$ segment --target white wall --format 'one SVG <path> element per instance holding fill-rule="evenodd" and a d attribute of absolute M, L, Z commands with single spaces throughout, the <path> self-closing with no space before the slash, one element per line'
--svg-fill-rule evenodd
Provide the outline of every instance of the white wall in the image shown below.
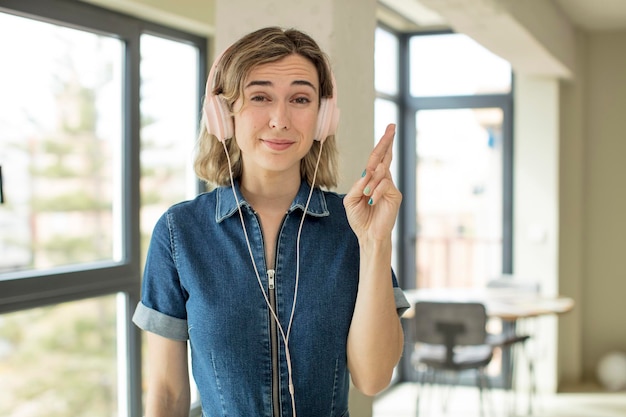
<path fill-rule="evenodd" d="M 587 35 L 578 31 L 577 38 L 576 79 L 560 83 L 560 139 L 559 176 L 560 180 L 559 195 L 559 293 L 568 295 L 577 301 L 577 306 L 569 313 L 560 317 L 558 335 L 558 365 L 559 385 L 574 385 L 582 379 L 582 318 L 583 314 L 582 301 L 584 296 L 583 287 L 584 265 L 584 237 L 583 228 L 585 217 L 584 194 L 585 160 L 586 100 L 585 96 L 587 75 L 586 70 L 586 51 Z"/>
<path fill-rule="evenodd" d="M 558 215 L 559 203 L 558 197 L 559 181 L 559 81 L 554 79 L 520 75 L 516 79 L 515 87 L 514 136 L 514 216 L 513 269 L 516 276 L 540 281 L 543 294 L 557 294 L 558 280 L 559 219 Z M 556 325 L 554 319 L 541 317 L 539 328 L 542 334 L 535 337 L 540 343 L 534 343 L 539 387 L 543 391 L 552 392 L 556 390 L 555 366 L 556 362 Z"/>
<path fill-rule="evenodd" d="M 598 360 L 610 350 L 626 351 L 626 258 L 626 75 L 626 31 L 618 32 L 590 34 L 586 59 L 588 73 L 586 109 L 584 199 L 586 217 L 583 228 L 585 241 L 584 256 L 584 276 L 581 305 L 583 316 L 582 328 L 583 334 L 582 343 L 584 375 L 588 377 L 594 376 Z"/>

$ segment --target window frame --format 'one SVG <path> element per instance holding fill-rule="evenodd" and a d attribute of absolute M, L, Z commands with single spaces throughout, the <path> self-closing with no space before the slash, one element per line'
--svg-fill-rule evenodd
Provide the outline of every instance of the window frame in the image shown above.
<path fill-rule="evenodd" d="M 124 323 L 123 334 L 117 333 L 126 351 L 124 356 L 118 356 L 118 360 L 126 360 L 126 375 L 118 375 L 120 382 L 126 389 L 126 416 L 143 416 L 142 403 L 141 361 L 141 333 L 131 322 L 131 317 L 140 298 L 141 274 L 140 243 L 140 40 L 141 34 L 149 34 L 193 45 L 198 49 L 198 95 L 197 112 L 199 124 L 207 70 L 207 39 L 203 37 L 78 1 L 66 0 L 3 0 L 0 4 L 0 12 L 117 38 L 125 44 L 123 71 L 122 115 L 123 123 L 122 146 L 122 222 L 123 256 L 121 262 L 105 262 L 2 274 L 0 278 L 0 314 L 113 294 L 122 294 L 123 307 L 118 309 L 117 320 Z M 196 190 L 201 191 L 200 181 Z"/>

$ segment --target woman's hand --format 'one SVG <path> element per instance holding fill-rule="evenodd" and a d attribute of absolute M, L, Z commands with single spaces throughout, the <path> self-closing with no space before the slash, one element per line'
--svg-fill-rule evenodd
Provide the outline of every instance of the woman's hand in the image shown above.
<path fill-rule="evenodd" d="M 402 196 L 393 182 L 390 170 L 395 125 L 390 124 L 370 155 L 362 178 L 357 180 L 344 199 L 344 204 L 350 225 L 359 240 L 360 251 L 359 284 L 356 302 L 349 333 L 347 350 L 348 364 L 354 385 L 367 395 L 375 395 L 388 385 L 403 350 L 403 334 L 395 304 L 391 273 L 391 258 L 392 250 L 391 233 L 396 220 Z"/>
<path fill-rule="evenodd" d="M 343 200 L 349 223 L 360 241 L 367 239 L 381 240 L 389 238 L 395 222 L 402 199 L 402 195 L 393 182 L 390 170 L 390 166 L 392 158 L 393 139 L 395 134 L 395 124 L 389 124 L 384 134 L 371 153 L 361 179 L 357 180 Z"/>

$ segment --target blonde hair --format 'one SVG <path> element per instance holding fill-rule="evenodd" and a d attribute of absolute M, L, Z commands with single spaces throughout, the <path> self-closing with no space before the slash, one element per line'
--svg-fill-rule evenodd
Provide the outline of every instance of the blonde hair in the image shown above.
<path fill-rule="evenodd" d="M 259 65 L 274 62 L 293 54 L 299 55 L 311 61 L 317 70 L 320 88 L 320 99 L 334 95 L 331 69 L 326 55 L 311 37 L 300 31 L 293 29 L 284 30 L 277 27 L 268 27 L 249 33 L 229 47 L 222 55 L 215 69 L 213 95 L 222 95 L 231 111 L 235 102 L 242 94 L 244 81 L 252 69 Z M 223 146 L 216 137 L 208 133 L 204 113 L 197 141 L 194 168 L 197 176 L 208 183 L 223 186 L 230 184 L 228 161 Z M 311 186 L 320 148 L 322 152 L 315 182 L 318 187 L 333 188 L 337 186 L 337 149 L 335 136 L 331 135 L 325 140 L 322 147 L 320 141 L 314 141 L 311 148 L 301 161 L 300 174 Z M 225 142 L 232 164 L 233 175 L 235 179 L 240 179 L 243 170 L 240 150 L 234 138 Z"/>

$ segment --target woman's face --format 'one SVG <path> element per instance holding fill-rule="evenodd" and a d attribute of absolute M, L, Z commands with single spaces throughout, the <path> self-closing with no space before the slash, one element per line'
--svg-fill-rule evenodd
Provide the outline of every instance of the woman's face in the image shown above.
<path fill-rule="evenodd" d="M 260 65 L 252 69 L 248 76 L 244 81 L 243 93 L 233 106 L 234 114 L 235 137 L 242 153 L 243 175 L 265 176 L 280 174 L 300 175 L 300 161 L 307 153 L 311 147 L 316 127 L 319 104 L 319 82 L 316 68 L 310 61 L 299 55 L 294 54 L 272 63 Z"/>

